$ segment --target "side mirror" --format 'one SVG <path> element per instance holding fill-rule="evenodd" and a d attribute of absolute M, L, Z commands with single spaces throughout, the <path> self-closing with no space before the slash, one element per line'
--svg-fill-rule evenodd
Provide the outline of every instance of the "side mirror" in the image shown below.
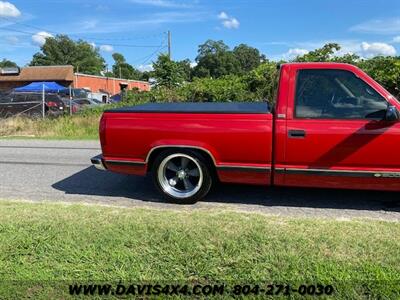
<path fill-rule="evenodd" d="M 400 115 L 396 107 L 395 106 L 389 105 L 386 111 L 385 116 L 385 121 L 394 122 L 395 122 L 399 121 L 400 117 Z"/>

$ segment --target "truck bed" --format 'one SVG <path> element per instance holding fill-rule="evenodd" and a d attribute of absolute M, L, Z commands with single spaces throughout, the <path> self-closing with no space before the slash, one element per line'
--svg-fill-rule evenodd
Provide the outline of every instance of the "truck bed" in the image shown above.
<path fill-rule="evenodd" d="M 270 180 L 270 175 L 272 155 L 272 137 L 273 117 L 267 102 L 250 103 L 242 102 L 229 102 L 225 103 L 154 103 L 108 110 L 103 115 L 100 128 L 100 135 L 102 142 L 103 159 L 107 168 L 111 171 L 139 175 L 144 175 L 148 171 L 149 163 L 152 159 L 149 155 L 158 153 L 168 147 L 195 149 L 208 156 L 214 164 L 222 182 L 236 182 L 258 184 L 268 184 Z M 245 181 L 239 174 L 246 175 L 246 171 L 251 173 Z"/>
<path fill-rule="evenodd" d="M 226 114 L 265 114 L 270 113 L 270 108 L 268 102 L 211 102 L 203 103 L 186 102 L 184 103 L 151 103 L 135 106 L 106 110 L 107 113 L 179 113 L 193 113 Z"/>

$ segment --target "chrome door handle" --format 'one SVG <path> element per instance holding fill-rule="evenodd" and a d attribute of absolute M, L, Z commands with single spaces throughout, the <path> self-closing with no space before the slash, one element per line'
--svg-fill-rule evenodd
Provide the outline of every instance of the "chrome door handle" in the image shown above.
<path fill-rule="evenodd" d="M 289 138 L 305 138 L 306 134 L 307 133 L 303 130 L 289 130 L 288 133 Z"/>

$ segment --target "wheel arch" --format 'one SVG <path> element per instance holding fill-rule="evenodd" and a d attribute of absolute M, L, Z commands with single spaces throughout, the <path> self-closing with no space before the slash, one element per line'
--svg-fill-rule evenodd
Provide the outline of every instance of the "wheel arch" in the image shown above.
<path fill-rule="evenodd" d="M 209 166 L 211 171 L 212 171 L 213 175 L 216 175 L 216 162 L 215 158 L 211 152 L 207 149 L 202 147 L 197 146 L 183 145 L 161 145 L 152 148 L 147 155 L 146 159 L 147 165 L 147 170 L 149 171 L 151 170 L 156 157 L 162 152 L 166 150 L 187 150 L 192 151 L 201 155 L 205 160 Z"/>

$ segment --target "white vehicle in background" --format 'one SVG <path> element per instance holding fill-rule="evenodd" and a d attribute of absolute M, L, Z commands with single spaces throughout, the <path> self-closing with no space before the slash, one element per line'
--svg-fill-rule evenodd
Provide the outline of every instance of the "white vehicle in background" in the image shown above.
<path fill-rule="evenodd" d="M 70 96 L 70 90 L 71 92 L 72 99 L 83 99 L 90 98 L 89 95 L 91 93 L 90 90 L 80 88 L 76 88 L 68 89 L 70 88 L 66 88 L 64 89 L 59 91 L 59 95 L 64 99 L 69 100 Z"/>
<path fill-rule="evenodd" d="M 109 103 L 109 95 L 107 93 L 97 92 L 89 92 L 89 94 L 88 98 L 97 100 L 98 101 L 104 103 Z"/>

